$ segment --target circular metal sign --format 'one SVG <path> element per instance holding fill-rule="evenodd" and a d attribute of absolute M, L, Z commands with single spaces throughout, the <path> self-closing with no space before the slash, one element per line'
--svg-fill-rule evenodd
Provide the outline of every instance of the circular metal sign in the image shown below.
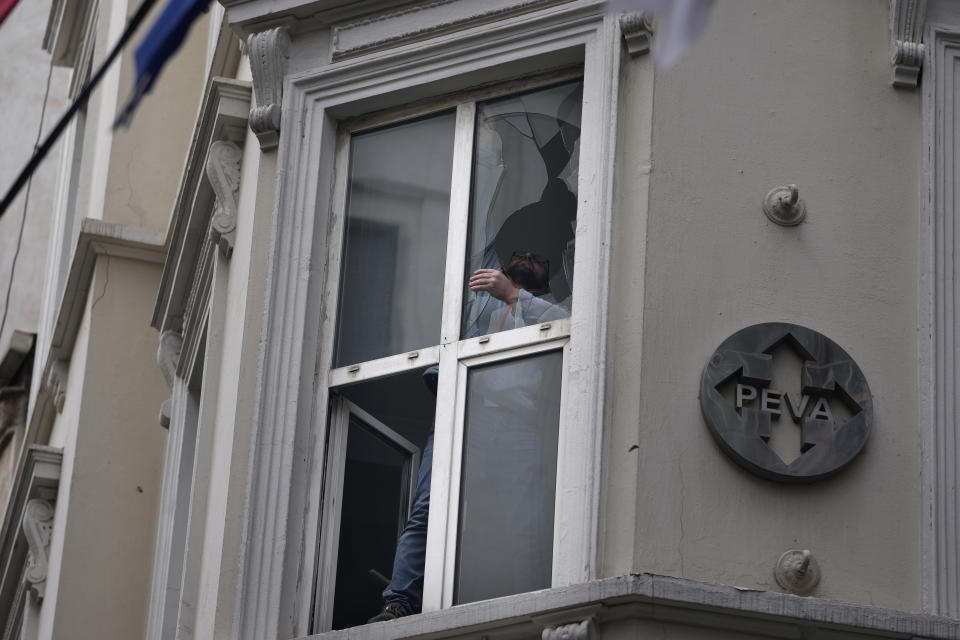
<path fill-rule="evenodd" d="M 742 329 L 725 340 L 713 355 L 703 371 L 700 394 L 701 409 L 711 433 L 725 452 L 746 469 L 769 479 L 790 483 L 812 482 L 836 473 L 860 453 L 870 433 L 873 416 L 872 396 L 862 370 L 844 350 L 826 336 L 807 328 L 787 323 L 762 323 Z M 773 386 L 773 352 L 786 343 L 802 362 L 799 389 L 778 389 Z M 770 445 L 773 420 L 793 420 L 801 430 L 799 456 L 786 463 Z M 837 407 L 849 416 L 844 422 Z"/>

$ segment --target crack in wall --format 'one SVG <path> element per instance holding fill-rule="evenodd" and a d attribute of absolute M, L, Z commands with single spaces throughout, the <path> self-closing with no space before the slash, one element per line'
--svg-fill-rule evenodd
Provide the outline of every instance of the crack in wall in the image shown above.
<path fill-rule="evenodd" d="M 109 282 L 110 262 L 110 256 L 108 253 L 106 256 L 105 276 L 104 281 L 103 288 L 101 292 L 98 296 L 93 302 L 91 306 L 91 312 L 93 311 L 99 301 L 105 296 L 107 288 Z"/>

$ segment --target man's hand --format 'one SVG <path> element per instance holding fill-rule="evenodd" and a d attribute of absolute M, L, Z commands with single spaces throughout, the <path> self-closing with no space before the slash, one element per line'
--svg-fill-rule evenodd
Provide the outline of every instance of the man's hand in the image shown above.
<path fill-rule="evenodd" d="M 520 288 L 516 287 L 513 283 L 505 274 L 498 270 L 490 269 L 479 269 L 474 272 L 469 281 L 469 286 L 472 291 L 485 291 L 494 297 L 510 305 L 515 304 L 518 298 Z"/>

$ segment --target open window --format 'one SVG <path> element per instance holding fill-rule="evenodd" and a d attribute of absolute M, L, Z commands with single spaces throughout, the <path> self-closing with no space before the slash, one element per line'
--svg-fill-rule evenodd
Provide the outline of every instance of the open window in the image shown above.
<path fill-rule="evenodd" d="M 330 346 L 330 367 L 323 376 L 329 401 L 313 631 L 360 625 L 383 607 L 381 593 L 393 576 L 394 551 L 417 493 L 417 476 L 429 479 L 429 524 L 425 532 L 425 574 L 420 592 L 425 610 L 550 587 L 559 561 L 554 546 L 559 453 L 564 437 L 565 364 L 569 351 L 583 83 L 575 70 L 513 87 L 493 88 L 410 112 L 342 123 L 336 161 L 335 212 L 330 255 L 325 308 L 338 310 L 323 338 Z"/>

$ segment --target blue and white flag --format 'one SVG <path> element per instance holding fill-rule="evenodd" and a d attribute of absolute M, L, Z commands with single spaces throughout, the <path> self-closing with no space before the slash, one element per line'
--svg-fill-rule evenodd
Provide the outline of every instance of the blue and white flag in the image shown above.
<path fill-rule="evenodd" d="M 193 22 L 202 14 L 208 10 L 211 0 L 169 0 L 165 7 L 135 52 L 136 76 L 134 91 L 113 126 L 125 126 L 129 123 L 135 109 L 144 95 L 150 91 L 166 62 L 179 48 L 186 37 Z"/>

